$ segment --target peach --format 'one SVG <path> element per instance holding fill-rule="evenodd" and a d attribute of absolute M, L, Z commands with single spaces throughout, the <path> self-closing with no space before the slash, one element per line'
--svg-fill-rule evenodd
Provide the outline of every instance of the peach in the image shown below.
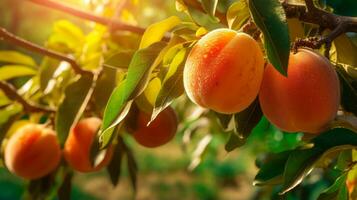
<path fill-rule="evenodd" d="M 133 136 L 137 142 L 143 146 L 151 148 L 160 146 L 165 144 L 169 142 L 174 136 L 177 130 L 178 123 L 176 114 L 174 110 L 170 107 L 169 107 L 164 110 L 147 126 L 151 116 L 143 112 L 139 112 L 135 126 L 133 130 Z"/>
<path fill-rule="evenodd" d="M 83 119 L 76 124 L 70 133 L 65 143 L 64 150 L 64 156 L 69 165 L 74 169 L 81 172 L 92 172 L 97 171 L 101 169 L 109 163 L 112 156 L 112 149 L 110 146 L 106 153 L 103 160 L 95 167 L 91 164 L 90 159 L 90 152 L 91 146 L 101 125 L 101 119 L 94 117 L 90 117 L 92 118 L 87 118 Z"/>
<path fill-rule="evenodd" d="M 340 89 L 338 77 L 334 69 L 328 60 L 324 57 L 308 49 L 299 49 L 296 54 L 292 53 L 290 54 L 287 77 L 282 75 L 270 64 L 266 67 L 259 96 L 260 104 L 263 112 L 269 121 L 281 129 L 288 132 L 299 132 L 318 133 L 326 129 L 328 125 L 336 116 L 340 100 Z"/>
<path fill-rule="evenodd" d="M 17 129 L 15 133 L 11 136 L 5 148 L 4 155 L 5 159 L 5 163 L 9 171 L 21 177 L 28 179 L 37 179 L 42 177 L 46 175 L 55 170 L 59 163 L 61 158 L 61 151 L 59 143 L 56 134 L 52 129 L 46 128 L 42 125 L 30 123 Z"/>
<path fill-rule="evenodd" d="M 229 114 L 239 112 L 248 107 L 254 100 L 258 94 L 263 75 L 264 67 L 264 58 L 261 50 L 258 44 L 253 38 L 246 34 L 223 28 L 212 31 L 204 36 L 195 44 L 190 53 L 185 64 L 183 75 L 185 91 L 190 99 L 195 103 L 203 107 L 211 109 L 217 112 Z"/>

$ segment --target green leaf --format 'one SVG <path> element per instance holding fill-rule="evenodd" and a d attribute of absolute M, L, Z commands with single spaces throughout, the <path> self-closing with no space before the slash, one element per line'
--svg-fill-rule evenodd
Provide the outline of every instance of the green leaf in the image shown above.
<path fill-rule="evenodd" d="M 261 119 L 263 115 L 263 114 L 260 107 L 259 100 L 260 99 L 256 98 L 249 107 L 242 111 L 234 115 L 235 123 L 235 130 L 240 138 L 247 138 L 250 134 L 255 126 L 258 124 Z"/>
<path fill-rule="evenodd" d="M 6 105 L 10 104 L 11 101 L 10 100 L 0 89 L 0 107 L 2 107 Z"/>
<path fill-rule="evenodd" d="M 224 130 L 228 130 L 229 126 L 230 123 L 233 117 L 233 115 L 231 114 L 224 114 L 212 111 L 216 116 L 217 117 L 220 124 Z"/>
<path fill-rule="evenodd" d="M 294 18 L 289 18 L 291 19 L 287 19 L 287 20 L 289 31 L 290 40 L 293 41 L 294 41 L 299 38 L 304 38 L 305 36 L 304 28 L 302 22 L 298 20 L 300 19 Z"/>
<path fill-rule="evenodd" d="M 187 54 L 187 49 L 183 48 L 175 55 L 170 64 L 168 71 L 165 76 L 160 90 L 156 98 L 155 105 L 153 112 L 151 116 L 151 121 L 152 121 L 156 118 L 158 114 L 170 105 L 174 99 L 178 98 L 180 96 L 184 93 L 183 78 L 183 71 L 186 58 Z"/>
<path fill-rule="evenodd" d="M 333 185 L 332 185 L 328 188 L 322 193 L 319 196 L 317 200 L 347 200 L 349 199 L 346 184 L 347 174 L 343 174 L 343 175 L 336 179 L 336 180 Z"/>
<path fill-rule="evenodd" d="M 118 184 L 121 173 L 121 166 L 123 158 L 125 151 L 125 144 L 122 138 L 120 137 L 118 137 L 118 143 L 115 145 L 113 154 L 112 159 L 108 165 L 107 167 L 107 171 L 110 177 L 111 182 L 113 186 L 116 186 Z"/>
<path fill-rule="evenodd" d="M 129 67 L 130 62 L 133 56 L 133 52 L 131 51 L 121 51 L 119 52 L 114 54 L 109 57 L 105 60 L 104 64 L 107 65 L 118 68 L 125 68 L 125 69 Z"/>
<path fill-rule="evenodd" d="M 35 67 L 36 65 L 35 61 L 29 56 L 26 55 L 16 51 L 7 51 L 3 50 L 5 51 L 0 51 L 0 62 L 10 63 L 14 64 L 30 66 Z"/>
<path fill-rule="evenodd" d="M 264 42 L 267 54 L 269 60 L 276 69 L 282 74 L 286 76 L 287 74 L 288 63 L 290 51 L 290 45 L 289 32 L 285 14 L 284 10 L 279 0 L 249 0 L 249 7 L 254 21 L 257 25 L 264 35 Z"/>
<path fill-rule="evenodd" d="M 201 2 L 205 11 L 212 17 L 216 16 L 215 15 L 216 10 L 217 8 L 218 0 L 202 0 Z"/>
<path fill-rule="evenodd" d="M 47 89 L 49 81 L 53 78 L 55 72 L 59 66 L 60 65 L 60 61 L 57 60 L 52 58 L 46 57 L 44 57 L 40 66 L 39 72 L 40 82 L 40 87 L 42 91 L 47 93 L 48 92 Z"/>
<path fill-rule="evenodd" d="M 225 150 L 228 152 L 230 152 L 239 147 L 245 144 L 245 139 L 241 138 L 233 131 L 231 131 L 230 134 L 230 136 L 225 146 Z"/>
<path fill-rule="evenodd" d="M 58 189 L 57 194 L 58 200 L 70 200 L 71 198 L 71 192 L 72 182 L 73 172 L 68 170 L 67 170 L 63 176 L 62 178 L 63 180 L 61 184 Z"/>
<path fill-rule="evenodd" d="M 266 185 L 277 184 L 282 183 L 283 179 L 283 175 L 285 163 L 286 163 L 291 152 L 292 151 L 286 151 L 281 153 L 269 155 L 267 159 L 266 158 L 264 164 L 260 167 L 259 171 L 254 180 L 253 185 L 259 186 Z"/>
<path fill-rule="evenodd" d="M 201 26 L 207 29 L 208 30 L 212 30 L 223 27 L 223 25 L 218 22 L 220 21 L 216 18 L 214 18 L 196 9 L 191 7 L 188 7 L 188 10 L 191 17 L 194 22 L 200 26 Z"/>
<path fill-rule="evenodd" d="M 20 65 L 7 65 L 0 67 L 0 81 L 7 80 L 20 77 L 27 76 L 35 75 L 37 72 L 35 69 Z"/>
<path fill-rule="evenodd" d="M 341 35 L 334 40 L 334 42 L 336 49 L 337 57 L 337 61 L 338 63 L 342 63 L 353 66 L 357 67 L 357 56 L 356 58 L 357 52 L 357 45 L 356 47 L 344 33 L 343 35 Z"/>
<path fill-rule="evenodd" d="M 62 52 L 79 52 L 82 48 L 85 41 L 85 36 L 80 28 L 73 24 L 73 23 L 66 20 L 60 20 L 55 23 L 53 27 L 53 32 L 48 41 L 46 45 L 50 48 Z"/>
<path fill-rule="evenodd" d="M 117 71 L 116 69 L 104 67 L 96 82 L 95 88 L 94 89 L 92 98 L 94 102 L 95 106 L 95 110 L 100 113 L 103 113 L 106 105 L 109 99 L 111 94 L 116 86 Z"/>
<path fill-rule="evenodd" d="M 134 55 L 132 60 L 129 66 L 128 71 L 127 78 L 118 86 L 114 90 L 111 95 L 107 104 L 104 112 L 103 123 L 100 131 L 100 135 L 101 149 L 108 145 L 112 138 L 114 127 L 122 121 L 128 112 L 130 108 L 133 99 L 142 93 L 145 88 L 147 84 L 148 80 L 150 74 L 153 69 L 152 67 L 156 59 L 160 52 L 164 47 L 166 43 L 156 43 L 146 48 L 138 50 Z"/>
<path fill-rule="evenodd" d="M 339 77 L 341 88 L 341 104 L 344 110 L 351 112 L 356 116 L 357 116 L 357 103 L 356 105 L 357 99 L 357 82 L 355 82 L 355 87 L 351 84 L 355 81 L 351 80 L 351 79 L 344 69 L 340 66 L 339 65 L 336 69 L 337 72 Z"/>
<path fill-rule="evenodd" d="M 0 110 L 0 145 L 5 137 L 8 130 L 13 122 L 18 116 L 21 112 L 22 110 L 22 106 L 18 104 L 14 103 Z"/>
<path fill-rule="evenodd" d="M 289 158 L 285 166 L 284 177 L 283 191 L 280 193 L 283 194 L 289 191 L 295 187 L 302 182 L 303 178 L 305 178 L 312 170 L 315 164 L 323 154 L 323 150 L 317 149 L 304 149 L 306 150 L 297 151 L 293 151 L 289 157 Z"/>
<path fill-rule="evenodd" d="M 156 42 L 160 41 L 164 36 L 166 32 L 170 30 L 176 26 L 181 23 L 181 21 L 178 17 L 174 16 L 172 16 L 164 20 L 153 24 L 148 27 L 143 35 L 141 40 L 140 47 L 138 48 L 142 49 L 148 47 Z"/>
<path fill-rule="evenodd" d="M 229 28 L 232 29 L 237 30 L 241 28 L 241 27 L 248 18 L 250 17 L 249 8 L 246 1 L 244 0 L 239 0 L 239 1 L 232 4 L 229 8 L 227 12 L 227 20 Z"/>
<path fill-rule="evenodd" d="M 84 75 L 72 83 L 67 86 L 65 90 L 65 97 L 60 105 L 56 114 L 56 119 L 55 128 L 61 145 L 63 145 L 70 131 L 73 124 L 77 123 L 81 116 L 87 104 L 88 103 L 93 92 L 93 76 L 88 75 Z"/>
<path fill-rule="evenodd" d="M 126 148 L 127 162 L 127 166 L 128 168 L 130 181 L 134 190 L 135 195 L 136 194 L 137 188 L 137 175 L 138 169 L 136 161 L 134 157 L 133 153 L 129 147 Z"/>
<path fill-rule="evenodd" d="M 357 134 L 351 130 L 343 128 L 334 128 L 319 135 L 312 140 L 313 147 L 308 149 L 299 149 L 295 150 L 291 153 L 287 162 L 285 166 L 283 190 L 282 190 L 281 194 L 288 192 L 302 182 L 303 178 L 307 176 L 313 169 L 315 164 L 326 155 L 332 152 L 355 148 L 357 147 Z"/>
<path fill-rule="evenodd" d="M 243 146 L 246 142 L 247 139 L 253 130 L 262 120 L 261 120 L 263 115 L 262 114 L 258 99 L 257 97 L 256 99 L 249 107 L 242 111 L 238 113 L 234 114 L 234 130 L 230 132 L 230 137 L 227 142 L 225 146 L 225 151 L 229 152 L 239 147 Z"/>

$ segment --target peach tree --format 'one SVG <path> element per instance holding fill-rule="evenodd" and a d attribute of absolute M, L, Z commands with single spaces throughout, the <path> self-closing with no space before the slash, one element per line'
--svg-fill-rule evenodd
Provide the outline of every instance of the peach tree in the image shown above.
<path fill-rule="evenodd" d="M 295 143 L 272 153 L 267 153 L 257 159 L 256 165 L 259 169 L 253 184 L 269 190 L 273 199 L 292 197 L 301 191 L 301 184 L 314 169 L 321 169 L 334 179 L 331 185 L 318 196 L 318 200 L 335 199 L 357 199 L 357 119 L 357 16 L 357 5 L 355 1 L 315 0 L 179 0 L 170 2 L 176 5 L 177 14 L 143 27 L 132 18 L 141 18 L 146 23 L 136 1 L 115 0 L 89 5 L 87 9 L 81 9 L 67 3 L 53 0 L 26 0 L 31 3 L 71 15 L 89 23 L 79 27 L 70 21 L 62 20 L 55 22 L 52 33 L 43 46 L 19 37 L 0 26 L 0 42 L 28 50 L 43 57 L 39 63 L 29 55 L 16 50 L 5 49 L 0 51 L 0 134 L 2 166 L 20 176 L 14 168 L 17 158 L 7 161 L 9 157 L 26 154 L 22 141 L 12 142 L 13 138 L 27 123 L 34 123 L 55 131 L 59 146 L 64 150 L 64 157 L 53 170 L 39 178 L 23 177 L 28 179 L 27 197 L 31 199 L 69 199 L 73 172 L 83 167 L 81 161 L 86 162 L 84 172 L 105 167 L 113 186 L 119 184 L 121 165 L 127 165 L 132 186 L 136 190 L 137 173 L 138 169 L 135 158 L 135 149 L 131 149 L 124 139 L 125 135 L 133 135 L 138 142 L 149 147 L 159 146 L 171 140 L 175 132 L 187 138 L 194 137 L 194 132 L 200 131 L 206 133 L 198 143 L 189 168 L 194 169 L 204 157 L 205 150 L 217 132 L 227 137 L 225 149 L 228 153 L 245 145 L 255 132 L 280 131 L 284 138 L 298 138 Z M 96 117 L 97 122 L 82 125 L 82 118 Z M 73 148 L 78 142 L 85 142 L 84 146 Z M 94 7 L 102 7 L 101 12 L 94 12 Z M 7 145 L 11 143 L 11 153 L 7 153 Z M 88 133 L 90 138 L 86 138 L 80 133 Z M 151 1 L 142 2 L 149 5 Z"/>

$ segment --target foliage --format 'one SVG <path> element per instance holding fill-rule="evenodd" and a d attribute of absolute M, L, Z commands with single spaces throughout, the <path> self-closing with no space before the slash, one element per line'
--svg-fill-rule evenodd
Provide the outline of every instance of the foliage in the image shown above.
<path fill-rule="evenodd" d="M 98 18 L 112 20 L 122 25 L 116 29 L 113 22 L 108 24 L 88 22 L 80 25 L 67 20 L 59 20 L 53 24 L 52 31 L 45 43 L 43 57 L 14 48 L 1 48 L 0 53 L 0 82 L 12 85 L 18 96 L 12 95 L 0 86 L 0 144 L 4 145 L 21 121 L 45 124 L 54 128 L 61 144 L 63 145 L 72 127 L 81 117 L 98 116 L 104 120 L 92 147 L 91 156 L 93 163 L 108 146 L 114 145 L 113 159 L 106 168 L 113 187 L 119 184 L 124 164 L 134 192 L 141 189 L 137 187 L 137 174 L 142 168 L 137 164 L 136 151 L 130 141 L 130 136 L 124 124 L 132 122 L 133 107 L 137 107 L 151 115 L 151 121 L 155 119 L 159 113 L 169 106 L 175 107 L 180 121 L 178 136 L 184 152 L 189 153 L 188 161 L 183 164 L 194 173 L 199 173 L 213 158 L 206 152 L 216 152 L 218 148 L 224 148 L 228 152 L 249 147 L 252 154 L 259 154 L 256 164 L 259 169 L 253 184 L 271 192 L 271 196 L 280 195 L 292 199 L 309 184 L 309 175 L 322 168 L 324 172 L 320 174 L 320 183 L 324 185 L 316 196 L 318 200 L 335 199 L 344 200 L 351 196 L 356 197 L 357 186 L 349 193 L 345 182 L 356 175 L 356 156 L 351 153 L 357 146 L 357 124 L 348 119 L 357 117 L 357 41 L 356 33 L 341 34 L 333 40 L 329 58 L 339 75 L 341 88 L 341 111 L 328 130 L 313 136 L 306 133 L 285 133 L 270 123 L 263 115 L 257 98 L 250 106 L 241 112 L 230 115 L 216 113 L 193 105 L 184 94 L 183 79 L 183 71 L 186 59 L 193 45 L 206 33 L 217 28 L 225 27 L 250 34 L 261 46 L 267 61 L 271 63 L 282 75 L 287 75 L 290 50 L 294 45 L 297 37 L 309 38 L 313 36 L 326 36 L 326 33 L 300 19 L 288 19 L 282 3 L 277 0 L 262 1 L 258 0 L 185 0 L 165 1 L 164 5 L 150 5 L 149 1 L 144 1 L 157 12 L 167 9 L 166 4 L 175 5 L 177 10 L 168 10 L 160 21 L 153 16 L 149 19 L 142 16 L 143 8 L 135 1 L 113 0 L 108 3 L 97 1 L 98 5 L 86 5 L 87 13 L 98 12 L 95 7 L 103 7 L 100 13 L 95 13 Z M 73 172 L 64 162 L 54 172 L 43 178 L 26 182 L 28 190 L 22 191 L 27 199 L 69 199 Z M 319 1 L 320 8 L 342 15 L 356 16 L 356 4 L 353 0 L 344 2 L 340 1 Z M 214 163 L 216 176 L 226 179 L 244 171 L 224 162 L 220 164 Z M 200 194 L 202 199 L 213 199 L 218 197 L 216 193 L 198 183 L 192 183 L 192 187 Z M 136 26 L 142 19 L 148 27 L 144 30 Z M 225 140 L 225 145 L 216 145 L 217 140 Z M 30 108 L 48 108 L 32 112 Z M 326 45 L 318 48 L 321 52 L 326 50 Z M 16 44 L 26 48 L 23 43 L 17 41 Z M 14 184 L 18 185 L 22 181 L 16 179 Z M 8 42 L 5 37 L 0 35 L 0 39 Z M 328 176 L 333 176 L 332 180 L 326 181 Z M 60 54 L 60 56 L 53 56 L 52 52 Z M 77 65 L 82 71 L 75 70 Z"/>

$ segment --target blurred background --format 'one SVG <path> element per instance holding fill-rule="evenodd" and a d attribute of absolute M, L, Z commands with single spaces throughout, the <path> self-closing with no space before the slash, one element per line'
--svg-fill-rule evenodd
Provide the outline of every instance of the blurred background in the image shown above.
<path fill-rule="evenodd" d="M 300 142 L 302 135 L 298 134 L 285 134 L 274 127 L 264 118 L 255 129 L 244 146 L 229 153 L 226 152 L 225 147 L 229 134 L 218 128 L 206 128 L 208 123 L 217 123 L 208 127 L 218 127 L 218 120 L 205 110 L 197 111 L 196 107 L 187 101 L 186 97 L 182 97 L 173 104 L 181 122 L 178 133 L 173 141 L 161 147 L 153 149 L 144 148 L 136 144 L 130 135 L 126 134 L 124 140 L 132 149 L 139 168 L 137 193 L 135 199 L 145 200 L 162 199 L 177 200 L 181 199 L 196 200 L 222 199 L 226 200 L 271 199 L 295 199 L 314 200 L 320 192 L 334 180 L 330 177 L 320 178 L 326 176 L 319 171 L 315 172 L 299 187 L 287 197 L 277 197 L 278 187 L 256 187 L 252 184 L 260 162 L 265 159 L 267 152 L 279 152 L 296 147 Z M 84 33 L 88 33 L 93 27 L 93 23 L 23 0 L 0 0 L 0 26 L 19 36 L 37 44 L 44 46 L 54 29 L 54 25 L 59 20 L 67 20 L 81 28 Z M 120 181 L 117 187 L 112 187 L 107 173 L 105 169 L 97 173 L 84 174 L 80 173 L 75 174 L 71 193 L 72 199 L 81 200 L 104 199 L 108 200 L 121 199 L 132 199 L 134 192 L 131 186 L 126 166 L 124 164 Z M 133 0 L 130 7 L 122 11 L 120 19 L 134 25 L 144 27 L 173 15 L 178 15 L 185 19 L 185 15 L 176 11 L 174 0 Z M 0 200 L 12 200 L 21 199 L 25 191 L 24 186 L 29 183 L 12 175 L 4 168 L 0 166 Z M 103 9 L 111 0 L 62 0 L 60 1 L 97 14 L 110 16 L 113 14 Z M 33 57 L 39 62 L 42 56 L 5 43 L 0 40 L 0 50 L 18 50 Z M 194 114 L 198 112 L 205 113 L 204 117 Z M 195 128 L 188 128 L 195 124 Z M 205 144 L 204 139 L 209 142 Z"/>

